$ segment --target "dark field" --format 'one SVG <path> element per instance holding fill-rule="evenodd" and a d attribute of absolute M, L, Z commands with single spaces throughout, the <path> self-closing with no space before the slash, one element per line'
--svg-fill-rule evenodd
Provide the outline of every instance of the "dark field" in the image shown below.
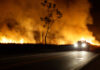
<path fill-rule="evenodd" d="M 50 45 L 36 44 L 0 44 L 0 55 L 9 54 L 9 55 L 13 54 L 17 54 L 15 55 L 20 54 L 22 54 L 33 53 L 31 54 L 35 53 L 33 54 L 39 53 L 43 53 L 52 52 L 56 52 L 69 51 L 74 51 L 79 49 L 74 48 L 73 45 Z M 88 51 L 95 52 L 99 52 L 100 50 L 100 48 L 95 48 L 95 47 L 91 50 Z"/>
<path fill-rule="evenodd" d="M 29 70 L 27 69 L 32 70 L 80 70 L 82 67 L 82 70 L 88 70 L 88 67 L 95 65 L 93 64 L 98 64 L 99 62 L 97 61 L 99 61 L 98 57 L 100 57 L 99 54 L 100 49 L 98 48 L 94 48 L 94 51 L 93 49 L 88 51 L 84 50 L 86 51 L 81 50 L 81 51 L 77 49 L 74 48 L 73 45 L 51 45 L 35 44 L 0 44 L 0 70 L 9 70 L 7 69 L 14 70 L 21 70 L 19 69 L 25 70 Z M 99 70 L 99 65 L 98 68 Z M 96 53 L 97 52 L 99 53 Z M 90 62 L 91 61 L 93 62 Z"/>
<path fill-rule="evenodd" d="M 65 51 L 69 51 L 72 50 L 70 51 L 74 50 L 73 45 L 50 45 L 36 44 L 0 44 L 0 55 L 4 55 L 7 54 L 11 55 L 16 54 L 17 55 L 18 54 L 22 54 L 33 53 L 31 54 L 35 53 L 34 54 L 38 53 L 42 53 L 53 52 Z"/>

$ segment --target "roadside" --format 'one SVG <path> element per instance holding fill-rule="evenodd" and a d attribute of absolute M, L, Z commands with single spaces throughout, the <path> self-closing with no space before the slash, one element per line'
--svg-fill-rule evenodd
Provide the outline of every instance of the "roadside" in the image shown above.
<path fill-rule="evenodd" d="M 98 56 L 87 64 L 82 68 L 79 70 L 100 70 L 100 55 Z"/>

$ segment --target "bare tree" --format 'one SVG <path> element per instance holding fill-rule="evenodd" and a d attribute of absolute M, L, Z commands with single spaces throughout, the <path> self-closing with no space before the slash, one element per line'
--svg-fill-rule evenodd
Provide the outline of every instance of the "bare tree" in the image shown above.
<path fill-rule="evenodd" d="M 59 20 L 62 16 L 62 14 L 58 9 L 57 7 L 56 9 L 56 4 L 51 2 L 48 2 L 47 0 L 43 0 L 45 1 L 41 2 L 41 5 L 48 10 L 46 11 L 47 13 L 48 14 L 44 16 L 46 17 L 42 17 L 40 18 L 42 22 L 43 21 L 45 23 L 44 27 L 48 27 L 47 28 L 45 36 L 45 44 L 47 44 L 47 37 L 49 30 L 53 23 L 54 25 L 55 21 Z"/>

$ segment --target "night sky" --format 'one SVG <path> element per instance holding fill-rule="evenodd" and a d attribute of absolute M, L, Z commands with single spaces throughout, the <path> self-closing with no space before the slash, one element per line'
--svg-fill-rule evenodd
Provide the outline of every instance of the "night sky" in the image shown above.
<path fill-rule="evenodd" d="M 93 18 L 93 25 L 89 25 L 89 30 L 93 32 L 94 36 L 96 36 L 96 39 L 100 41 L 100 0 L 90 0 L 92 4 L 91 13 L 91 14 Z"/>

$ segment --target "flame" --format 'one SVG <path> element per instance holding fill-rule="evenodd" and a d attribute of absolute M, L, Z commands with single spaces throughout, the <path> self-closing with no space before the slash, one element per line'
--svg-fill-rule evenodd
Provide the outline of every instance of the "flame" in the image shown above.
<path fill-rule="evenodd" d="M 85 37 L 81 37 L 80 39 L 78 35 L 76 38 L 78 40 L 72 39 L 71 42 L 69 42 L 66 40 L 58 40 L 60 41 L 56 44 L 62 45 L 69 44 L 74 44 L 78 42 L 79 41 L 85 41 L 93 45 L 95 45 L 100 46 L 100 41 L 99 43 L 96 39 L 95 41 L 95 37 L 89 37 L 91 36 Z"/>
<path fill-rule="evenodd" d="M 90 39 L 85 39 L 84 37 L 79 40 L 84 41 L 85 41 L 91 44 L 94 44 L 92 40 Z"/>
<path fill-rule="evenodd" d="M 2 38 L 1 36 L 0 43 L 18 43 L 23 44 L 24 43 L 24 39 L 22 38 L 19 40 L 8 39 L 7 37 L 3 36 Z"/>
<path fill-rule="evenodd" d="M 14 0 L 6 1 L 8 0 L 1 2 L 0 3 L 0 22 L 0 43 L 22 43 L 20 44 L 27 43 L 43 43 L 44 39 L 44 34 L 45 36 L 46 27 L 45 29 L 42 23 L 41 25 L 40 17 L 45 17 L 47 13 L 44 11 L 47 10 L 42 8 L 44 7 L 41 7 L 41 0 L 29 0 L 27 3 L 27 0 L 20 0 L 12 1 Z M 56 21 L 50 29 L 49 32 L 47 39 L 47 43 L 50 44 L 64 45 L 65 44 L 73 44 L 77 42 L 77 41 L 84 40 L 92 44 L 96 45 L 100 45 L 100 44 L 94 37 L 92 32 L 90 32 L 87 26 L 89 24 L 93 24 L 92 16 L 91 16 L 89 12 L 90 12 L 91 5 L 89 1 L 87 0 L 56 0 L 57 8 L 62 12 L 63 16 L 61 20 L 60 21 Z M 54 0 L 50 0 L 52 1 Z M 28 5 L 30 6 L 27 6 Z"/>
<path fill-rule="evenodd" d="M 92 38 L 87 39 L 83 37 L 79 40 L 84 41 L 85 41 L 93 45 L 100 45 L 100 43 L 97 41 L 96 41 Z"/>
<path fill-rule="evenodd" d="M 66 44 L 65 41 L 61 40 L 60 40 L 58 44 L 61 45 L 65 45 Z"/>

